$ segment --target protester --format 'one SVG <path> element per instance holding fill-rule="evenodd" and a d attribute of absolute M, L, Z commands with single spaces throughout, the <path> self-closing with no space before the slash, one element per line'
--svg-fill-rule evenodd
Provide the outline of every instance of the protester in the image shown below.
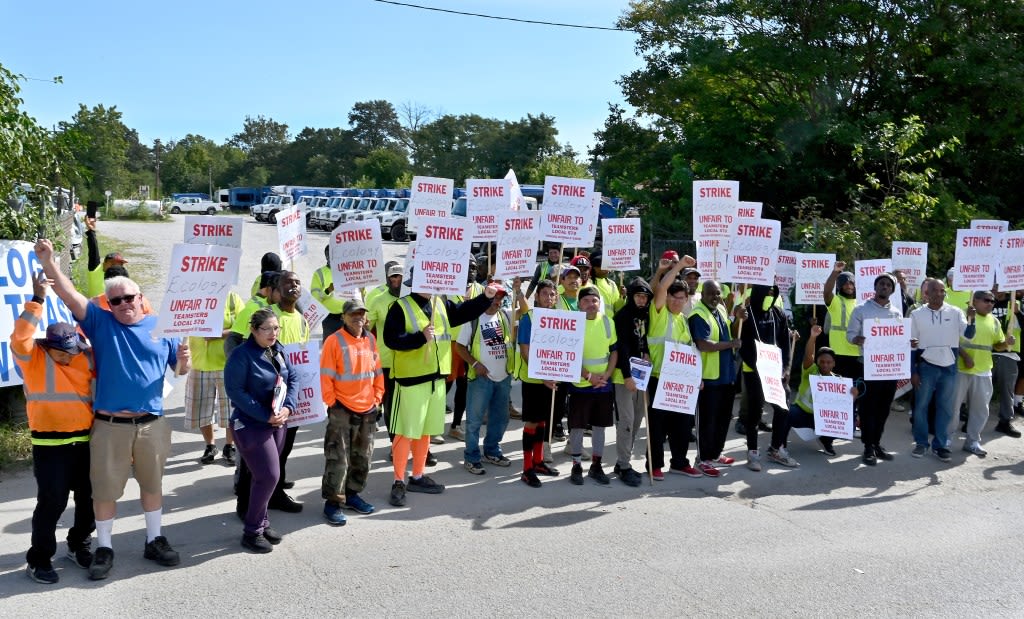
<path fill-rule="evenodd" d="M 883 448 L 881 441 L 896 389 L 896 380 L 864 380 L 865 390 L 860 402 L 859 413 L 862 442 L 864 446 L 863 461 L 866 465 L 875 466 L 879 460 L 890 461 L 894 455 Z M 869 320 L 884 320 L 901 319 L 902 315 L 892 304 L 890 300 L 896 289 L 897 283 L 896 278 L 887 272 L 874 278 L 874 296 L 864 303 L 855 307 L 849 318 L 846 334 L 847 341 L 861 348 L 866 338 L 867 324 Z"/>
<path fill-rule="evenodd" d="M 578 311 L 578 302 L 577 298 L 581 285 L 581 273 L 579 268 L 573 265 L 569 265 L 562 268 L 558 275 L 559 281 L 559 296 L 557 309 L 573 311 Z"/>
<path fill-rule="evenodd" d="M 312 296 L 317 301 L 329 312 L 321 324 L 322 332 L 322 340 L 326 341 L 333 333 L 342 327 L 343 321 L 342 314 L 345 301 L 334 295 L 333 273 L 330 258 L 330 244 L 324 246 L 326 264 L 316 269 L 312 277 L 312 284 L 310 290 Z"/>
<path fill-rule="evenodd" d="M 128 271 L 123 265 L 113 265 L 104 270 L 103 275 L 104 282 L 108 279 L 115 277 L 130 277 Z M 95 295 L 90 298 L 90 302 L 94 303 L 106 311 L 111 311 L 109 303 L 105 294 L 101 292 L 100 294 Z M 147 299 L 143 296 L 142 303 L 142 310 L 144 314 L 157 314 Z"/>
<path fill-rule="evenodd" d="M 560 264 L 561 260 L 562 252 L 558 244 L 550 243 L 545 245 L 546 261 L 539 263 L 536 268 L 525 295 L 528 298 L 533 295 L 539 284 L 542 280 L 555 278 L 555 268 Z"/>
<path fill-rule="evenodd" d="M 618 351 L 616 368 L 612 376 L 615 394 L 616 448 L 616 462 L 612 472 L 627 486 L 635 487 L 641 484 L 641 475 L 631 468 L 631 460 L 636 437 L 644 417 L 643 412 L 647 407 L 647 392 L 638 389 L 631 371 L 630 358 L 637 358 L 650 362 L 651 358 L 648 337 L 651 310 L 650 305 L 654 294 L 648 283 L 639 277 L 633 279 L 627 289 L 625 305 L 616 313 L 613 320 L 618 340 Z"/>
<path fill-rule="evenodd" d="M 359 300 L 345 301 L 342 309 L 344 326 L 325 341 L 321 356 L 320 380 L 323 400 L 329 411 L 324 441 L 325 465 L 321 491 L 325 502 L 323 513 L 329 524 L 343 526 L 347 520 L 341 508 L 351 509 L 362 514 L 372 513 L 375 508 L 358 494 L 365 489 L 373 450 L 373 436 L 378 410 L 384 395 L 384 378 L 375 338 L 366 327 L 367 309 Z"/>
<path fill-rule="evenodd" d="M 278 485 L 281 474 L 280 457 L 285 439 L 287 420 L 296 407 L 298 378 L 288 361 L 278 340 L 281 329 L 278 318 L 271 308 L 262 308 L 250 316 L 250 334 L 247 340 L 232 352 L 225 367 L 225 385 L 233 407 L 231 421 L 239 450 L 250 472 L 241 546 L 255 553 L 269 553 L 282 539 L 283 535 L 271 528 L 268 517 L 268 505 Z"/>
<path fill-rule="evenodd" d="M 367 308 L 367 326 L 374 334 L 383 374 L 385 389 L 381 406 L 385 420 L 389 418 L 395 383 L 392 372 L 394 353 L 384 342 L 382 335 L 385 318 L 391 306 L 399 299 L 402 285 L 403 267 L 398 263 L 392 263 L 386 270 L 387 281 L 384 285 L 368 294 L 365 304 Z M 453 438 L 461 438 L 454 435 L 450 433 Z"/>
<path fill-rule="evenodd" d="M 87 249 L 87 279 L 84 288 L 86 296 L 92 298 L 105 293 L 104 283 L 106 270 L 114 266 L 123 266 L 127 262 L 119 252 L 108 253 L 101 262 L 99 257 L 100 252 L 96 235 L 97 220 L 93 217 L 85 217 L 86 229 L 85 234 Z M 91 208 L 95 208 L 98 204 L 92 200 L 86 204 Z"/>
<path fill-rule="evenodd" d="M 35 245 L 35 252 L 45 273 L 53 282 L 54 291 L 68 307 L 93 345 L 97 375 L 94 404 L 95 420 L 91 436 L 90 471 L 96 521 L 98 547 L 89 569 L 90 579 L 106 579 L 113 564 L 112 533 L 117 501 L 122 495 L 128 478 L 134 475 L 139 484 L 146 527 L 145 558 L 166 566 L 178 565 L 180 558 L 162 534 L 162 477 L 171 442 L 171 429 L 163 414 L 162 386 L 166 368 L 174 368 L 181 376 L 190 370 L 190 355 L 187 343 L 174 338 L 154 337 L 157 317 L 144 315 L 141 310 L 141 293 L 137 284 L 129 278 L 113 278 L 106 281 L 106 294 L 113 310 L 107 313 L 87 300 L 61 271 L 54 260 L 52 243 L 41 238 Z"/>
<path fill-rule="evenodd" d="M 968 317 L 959 309 L 945 302 L 946 286 L 937 279 L 927 278 L 922 287 L 925 304 L 911 312 L 912 375 L 911 380 L 914 390 L 915 403 L 912 415 L 912 430 L 915 446 L 911 455 L 916 458 L 924 457 L 928 450 L 928 411 L 931 406 L 935 407 L 934 437 L 931 443 L 932 454 L 945 463 L 951 460 L 949 428 L 954 418 L 954 398 L 957 380 L 957 362 L 960 337 L 973 338 L 976 329 L 973 306 L 968 308 Z"/>
<path fill-rule="evenodd" d="M 732 414 L 736 376 L 735 352 L 740 347 L 741 341 L 735 338 L 737 326 L 735 321 L 731 322 L 722 303 L 721 286 L 715 280 L 706 280 L 703 285 L 700 298 L 688 320 L 690 333 L 702 357 L 702 372 L 703 386 L 698 396 L 698 406 L 696 418 L 700 462 L 697 467 L 703 475 L 716 478 L 721 474 L 716 466 L 730 466 L 735 462 L 734 458 L 722 454 Z M 733 311 L 733 316 L 737 321 L 747 318 L 743 304 L 738 304 Z"/>
<path fill-rule="evenodd" d="M 816 324 L 812 324 L 809 338 L 806 345 L 802 365 L 801 380 L 796 398 L 790 407 L 787 422 L 788 428 L 814 428 L 813 399 L 813 393 L 810 383 L 811 376 L 826 376 L 839 377 L 833 372 L 836 362 L 835 352 L 830 347 L 821 347 L 815 350 L 817 338 L 822 334 L 822 328 Z M 829 456 L 835 456 L 834 437 L 828 436 L 819 436 L 818 440 L 822 447 L 825 454 Z M 852 397 L 856 398 L 858 391 L 855 386 L 852 390 Z"/>
<path fill-rule="evenodd" d="M 274 252 L 266 252 L 261 258 L 261 262 L 260 273 L 269 272 L 281 272 L 283 269 L 282 261 L 279 255 Z M 250 296 L 256 296 L 260 287 L 261 279 L 261 275 L 257 275 L 251 287 Z"/>
<path fill-rule="evenodd" d="M 405 506 L 406 491 L 439 494 L 445 489 L 423 473 L 429 448 L 429 436 L 443 433 L 445 404 L 444 380 L 451 370 L 451 327 L 469 322 L 484 312 L 497 292 L 497 285 L 488 285 L 482 295 L 459 304 L 422 293 L 413 293 L 398 300 L 389 310 L 385 319 L 383 335 L 387 346 L 395 351 L 393 373 L 397 383 L 388 431 L 396 435 L 391 451 L 395 478 L 389 502 L 395 506 Z M 410 452 L 413 456 L 412 476 L 406 483 L 406 470 Z"/>
<path fill-rule="evenodd" d="M 538 475 L 557 476 L 560 472 L 544 462 L 544 446 L 548 438 L 547 428 L 550 427 L 552 412 L 554 410 L 557 385 L 554 381 L 543 381 L 529 377 L 529 348 L 532 334 L 533 314 L 532 309 L 520 319 L 517 337 L 521 361 L 518 371 L 518 375 L 522 382 L 523 420 L 523 449 L 524 459 L 522 481 L 533 488 L 542 485 Z M 534 308 L 553 309 L 557 298 L 556 285 L 550 280 L 545 279 L 537 283 Z"/>
<path fill-rule="evenodd" d="M 989 403 L 993 394 L 992 372 L 993 366 L 993 351 L 1005 351 L 1010 349 L 1016 341 L 1013 335 L 1005 336 L 999 322 L 991 313 L 995 299 L 992 291 L 976 291 L 973 296 L 973 305 L 976 311 L 973 321 L 967 320 L 977 328 L 973 337 L 963 336 L 960 341 L 957 384 L 954 399 L 954 410 L 958 410 L 962 404 L 968 403 L 968 419 L 963 450 L 979 457 L 985 457 L 988 453 L 980 446 L 981 432 L 987 422 L 989 414 Z M 954 433 L 958 419 L 950 422 L 950 434 Z"/>
<path fill-rule="evenodd" d="M 449 434 L 457 440 L 465 440 L 465 435 L 461 427 L 467 407 L 468 393 L 468 378 L 466 366 L 461 356 L 455 354 L 452 358 L 452 369 L 446 379 L 446 393 L 454 389 L 452 412 L 452 420 L 450 425 Z M 455 295 L 448 298 L 456 303 L 460 303 L 469 298 L 475 298 L 482 293 L 483 287 L 477 280 L 478 266 L 476 260 L 471 258 L 467 265 L 466 295 Z M 451 335 L 452 343 L 457 340 L 461 332 L 461 326 L 452 326 Z M 436 460 L 428 450 L 427 461 L 427 466 L 435 466 Z M 443 435 L 432 437 L 431 442 L 440 444 L 444 442 Z"/>
<path fill-rule="evenodd" d="M 58 583 L 59 577 L 52 564 L 52 558 L 57 551 L 56 526 L 68 503 L 69 493 L 73 493 L 75 508 L 73 524 L 67 531 L 67 557 L 79 567 L 88 568 L 92 562 L 91 533 L 96 529 L 90 480 L 90 430 L 93 423 L 93 384 L 94 377 L 92 352 L 81 339 L 73 325 L 55 321 L 47 327 L 45 339 L 33 339 L 43 316 L 43 306 L 49 285 L 44 273 L 40 273 L 32 279 L 33 296 L 15 322 L 10 340 L 11 352 L 23 378 L 29 429 L 31 433 L 33 471 L 37 486 L 37 499 L 31 522 L 31 545 L 26 555 L 28 577 L 41 584 Z"/>
<path fill-rule="evenodd" d="M 588 257 L 581 255 L 576 255 L 570 262 L 570 266 L 576 267 L 580 274 L 580 286 L 582 287 L 591 285 L 590 279 L 591 273 L 591 264 Z"/>
<path fill-rule="evenodd" d="M 592 269 L 592 285 L 597 288 L 601 296 L 602 304 L 602 312 L 610 316 L 619 310 L 624 305 L 626 301 L 621 293 L 620 287 L 609 277 L 610 273 L 602 268 L 603 256 L 601 250 L 591 254 L 589 257 Z"/>
<path fill-rule="evenodd" d="M 1014 390 L 1018 380 L 1018 365 L 1020 361 L 1020 321 L 1024 316 L 1017 301 L 1013 301 L 1014 308 L 1010 306 L 1009 293 L 998 291 L 996 287 L 993 291 L 996 301 L 992 314 L 998 318 L 1004 333 L 1013 335 L 1013 345 L 1006 350 L 993 351 L 993 387 L 998 399 L 998 422 L 994 430 L 1013 438 L 1020 438 L 1022 433 L 1011 424 L 1015 413 L 1013 409 Z"/>
<path fill-rule="evenodd" d="M 859 348 L 847 341 L 846 335 L 850 317 L 857 304 L 854 273 L 843 271 L 847 263 L 836 260 L 833 271 L 825 281 L 823 291 L 824 302 L 827 307 L 827 314 L 825 322 L 825 330 L 828 334 L 828 344 L 835 354 L 836 374 L 859 382 L 863 377 L 863 367 Z M 855 402 L 855 419 L 859 412 L 860 404 Z M 855 435 L 860 430 L 855 428 Z"/>

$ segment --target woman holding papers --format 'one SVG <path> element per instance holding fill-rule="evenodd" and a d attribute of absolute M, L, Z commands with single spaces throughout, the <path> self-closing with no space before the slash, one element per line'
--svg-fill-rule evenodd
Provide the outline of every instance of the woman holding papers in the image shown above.
<path fill-rule="evenodd" d="M 296 406 L 297 376 L 286 359 L 278 339 L 280 328 L 277 317 L 272 309 L 264 308 L 253 313 L 250 319 L 250 335 L 245 342 L 233 350 L 225 366 L 225 387 L 233 407 L 231 421 L 238 449 L 251 472 L 252 479 L 248 508 L 244 517 L 244 531 L 241 543 L 244 548 L 257 553 L 268 553 L 283 537 L 270 527 L 267 515 L 268 503 L 280 477 L 279 458 L 284 441 L 287 420 Z"/>

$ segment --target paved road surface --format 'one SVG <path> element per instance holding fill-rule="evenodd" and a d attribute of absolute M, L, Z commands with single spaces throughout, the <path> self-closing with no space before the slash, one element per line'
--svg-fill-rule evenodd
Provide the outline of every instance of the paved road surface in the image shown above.
<path fill-rule="evenodd" d="M 371 516 L 351 516 L 345 527 L 330 528 L 321 516 L 322 426 L 302 428 L 288 470 L 298 484 L 292 494 L 307 505 L 301 515 L 270 513 L 275 526 L 287 536 L 271 555 L 255 556 L 241 551 L 228 467 L 198 465 L 202 444 L 199 434 L 182 430 L 183 383 L 167 400 L 167 412 L 177 431 L 166 473 L 164 532 L 183 558 L 179 568 L 162 568 L 143 559 L 144 525 L 135 484 L 130 481 L 114 528 L 115 566 L 108 581 L 94 582 L 64 558 L 54 560 L 62 581 L 53 587 L 35 584 L 23 572 L 36 485 L 29 471 L 7 476 L 0 481 L 0 616 L 233 616 L 237 615 L 436 616 L 524 615 L 559 616 L 936 616 L 1024 616 L 1024 596 L 1021 592 L 1024 442 L 993 434 L 991 421 L 983 438 L 990 455 L 982 460 L 956 450 L 951 464 L 909 457 L 909 426 L 902 412 L 891 416 L 884 444 L 898 453 L 895 461 L 871 468 L 860 464 L 858 444 L 837 442 L 839 456 L 831 460 L 794 436 L 791 451 L 804 465 L 793 471 L 770 465 L 759 474 L 734 466 L 719 480 L 676 477 L 635 489 L 620 484 L 570 486 L 560 444 L 556 444 L 556 463 L 564 475 L 534 490 L 519 482 L 521 424 L 513 420 L 502 445 L 514 466 L 474 477 L 461 468 L 461 447 L 451 442 L 433 448 L 442 462 L 430 473 L 449 488 L 440 496 L 410 494 L 406 509 L 386 505 L 391 480 L 385 432 L 379 432 L 366 498 L 379 508 Z M 164 260 L 181 233 L 181 219 L 164 225 L 103 222 L 104 233 L 151 241 L 151 253 L 130 255 L 132 269 Z M 238 291 L 244 295 L 258 268 L 259 256 L 276 243 L 272 227 L 248 221 L 244 233 L 246 252 Z M 319 263 L 325 234 L 312 233 L 311 255 L 296 262 L 305 282 Z M 738 458 L 745 452 L 741 437 L 731 433 L 726 452 Z M 388 244 L 389 257 L 404 252 L 404 245 Z M 146 291 L 158 306 L 160 291 Z"/>

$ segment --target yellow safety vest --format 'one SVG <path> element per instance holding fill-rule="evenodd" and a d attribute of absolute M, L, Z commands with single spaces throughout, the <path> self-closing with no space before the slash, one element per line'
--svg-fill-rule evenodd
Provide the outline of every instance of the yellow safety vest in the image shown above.
<path fill-rule="evenodd" d="M 434 324 L 434 354 L 424 354 L 424 348 L 430 349 L 430 345 L 412 350 L 395 350 L 394 355 L 393 376 L 397 379 L 439 374 L 446 376 L 451 372 L 451 329 L 443 302 L 432 299 L 431 302 L 435 304 L 431 310 L 436 313 Z M 417 302 L 413 302 L 409 297 L 403 297 L 397 301 L 402 309 L 405 321 L 405 333 L 421 332 L 431 323 Z"/>
<path fill-rule="evenodd" d="M 714 351 L 710 352 L 701 352 L 702 362 L 702 378 L 709 380 L 715 380 L 719 378 L 720 374 L 720 366 L 719 351 Z M 712 315 L 710 310 L 703 302 L 698 302 L 694 307 L 693 312 L 706 322 L 710 326 L 711 332 L 709 340 L 716 343 L 721 341 L 721 334 L 718 322 Z M 729 321 L 720 305 L 715 311 L 720 316 L 725 324 L 728 325 Z"/>
<path fill-rule="evenodd" d="M 829 325 L 829 345 L 837 355 L 854 356 L 860 356 L 859 347 L 848 342 L 846 335 L 849 318 L 856 304 L 856 299 L 848 299 L 840 295 L 835 294 L 832 302 L 828 307 Z"/>
<path fill-rule="evenodd" d="M 650 330 L 647 338 L 651 359 L 653 376 L 659 376 L 663 363 L 666 342 L 674 342 L 688 344 L 693 341 L 685 318 L 682 313 L 673 314 L 664 306 L 661 311 L 665 313 L 668 317 L 656 317 L 660 312 L 656 311 L 654 304 L 650 304 Z"/>
<path fill-rule="evenodd" d="M 994 344 L 1000 343 L 1005 339 L 998 319 L 989 314 L 984 316 L 978 314 L 975 319 L 976 331 L 974 338 L 968 339 L 961 337 L 960 342 L 960 347 L 965 349 L 974 362 L 973 367 L 968 369 L 964 364 L 962 359 L 958 357 L 958 371 L 965 374 L 980 375 L 991 371 L 993 367 L 993 360 L 992 353 Z"/>
<path fill-rule="evenodd" d="M 595 319 L 586 321 L 582 366 L 585 372 L 596 373 L 603 373 L 608 369 L 610 358 L 609 347 L 616 342 L 616 335 L 610 319 L 604 313 L 599 313 Z M 575 383 L 574 386 L 582 388 L 591 387 L 591 383 L 585 379 Z"/>

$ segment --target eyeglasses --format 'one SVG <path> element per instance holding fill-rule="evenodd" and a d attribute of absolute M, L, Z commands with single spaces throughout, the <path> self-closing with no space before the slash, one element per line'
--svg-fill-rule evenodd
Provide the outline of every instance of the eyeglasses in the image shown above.
<path fill-rule="evenodd" d="M 135 301 L 136 297 L 141 295 L 133 294 L 128 294 L 117 297 L 109 298 L 109 304 L 114 307 L 119 306 L 123 302 L 131 304 Z"/>
<path fill-rule="evenodd" d="M 280 331 L 281 327 L 279 326 L 274 326 L 264 327 L 262 326 L 257 328 L 259 331 L 265 333 L 276 333 Z"/>

